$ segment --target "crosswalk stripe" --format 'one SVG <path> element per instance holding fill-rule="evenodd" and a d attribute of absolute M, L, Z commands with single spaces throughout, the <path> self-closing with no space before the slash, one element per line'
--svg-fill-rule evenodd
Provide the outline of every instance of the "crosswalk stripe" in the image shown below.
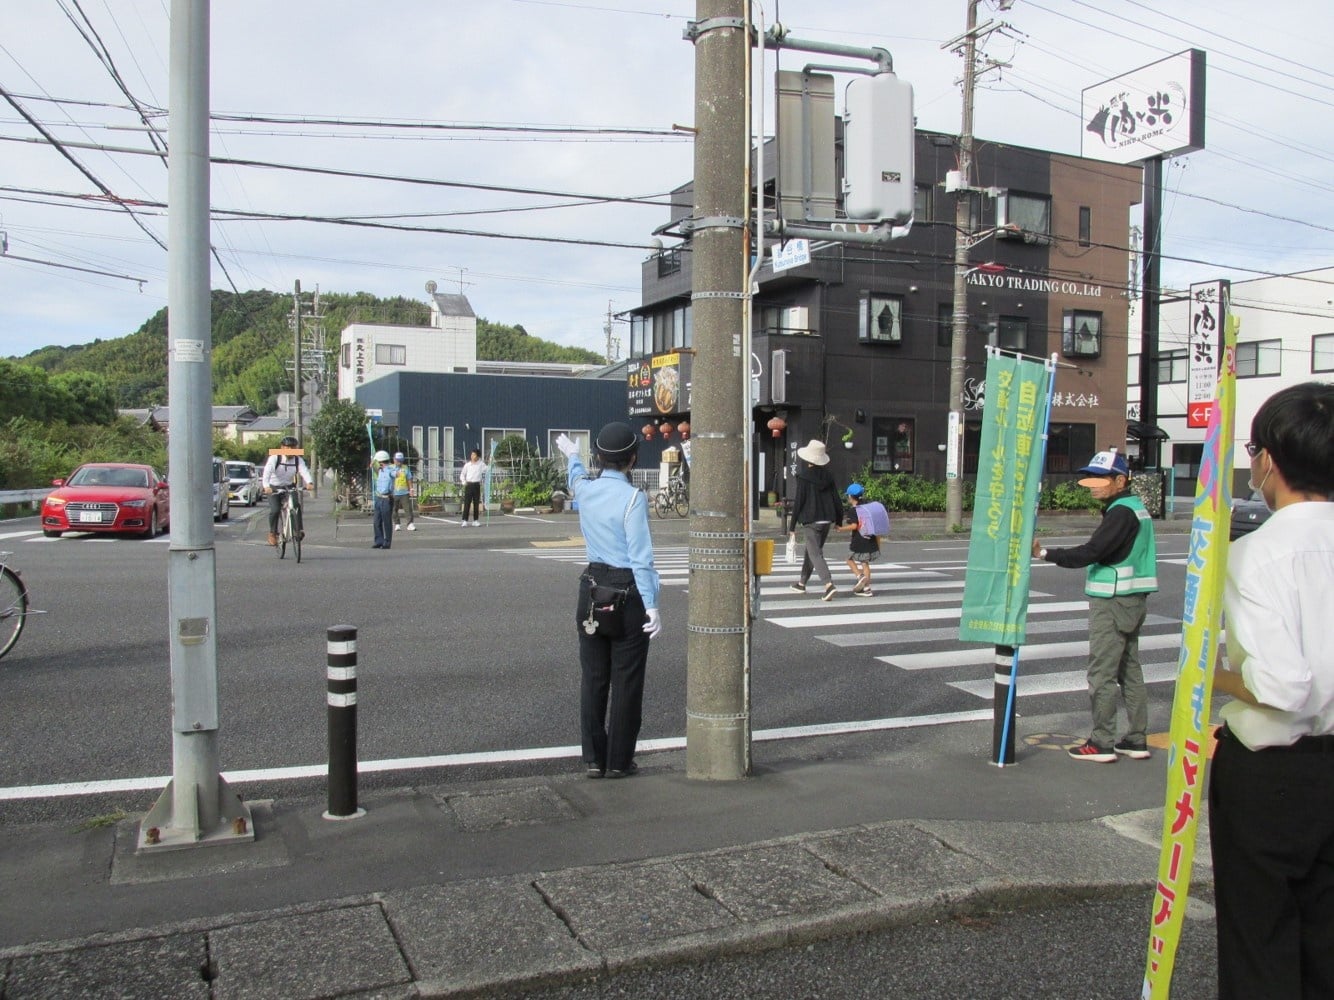
<path fill-rule="evenodd" d="M 905 670 L 924 670 L 995 663 L 994 646 L 911 654 L 894 654 L 876 657 L 880 661 Z M 1020 657 L 1021 666 L 1026 661 L 1082 656 L 1088 656 L 1089 644 L 1086 640 L 1028 645 L 1021 648 Z M 1139 649 L 1143 651 L 1179 648 L 1181 638 L 1179 633 L 1140 636 Z"/>
<path fill-rule="evenodd" d="M 958 620 L 961 614 L 959 607 L 914 609 L 901 611 L 879 611 L 868 613 L 833 614 L 827 612 L 821 614 L 784 617 L 771 617 L 766 620 L 785 628 L 810 628 L 834 625 L 841 627 L 862 624 L 866 625 L 929 620 Z M 1087 609 L 1087 602 L 1059 602 L 1030 605 L 1029 613 L 1065 613 Z M 989 658 L 992 654 L 988 647 L 987 654 Z"/>
<path fill-rule="evenodd" d="M 923 629 L 867 632 L 861 631 L 818 636 L 822 641 L 840 647 L 881 646 L 896 643 L 919 643 L 958 640 L 958 626 L 949 626 Z M 1076 632 L 1087 627 L 1087 620 L 1083 618 L 1067 618 L 1048 621 L 1029 621 L 1026 626 L 1027 635 Z M 1179 626 L 1181 620 L 1157 615 L 1148 615 L 1144 623 L 1144 627 Z"/>
<path fill-rule="evenodd" d="M 1021 659 L 1019 681 L 1015 692 L 1017 697 L 1023 697 L 1086 691 L 1088 684 L 1086 670 L 1065 671 L 1025 676 Z M 1177 675 L 1178 667 L 1175 661 L 1142 664 L 1145 684 L 1162 683 L 1174 681 Z M 994 697 L 995 686 L 992 677 L 980 680 L 952 682 L 948 686 L 981 699 L 990 700 Z"/>

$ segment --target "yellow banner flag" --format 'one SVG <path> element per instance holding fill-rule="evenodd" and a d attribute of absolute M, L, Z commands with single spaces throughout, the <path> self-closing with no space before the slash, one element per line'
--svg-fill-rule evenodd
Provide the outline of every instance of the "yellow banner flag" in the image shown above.
<path fill-rule="evenodd" d="M 1142 992 L 1142 1000 L 1164 1000 L 1169 996 L 1172 975 L 1189 889 L 1199 815 L 1204 804 L 1203 783 L 1214 666 L 1218 652 L 1230 524 L 1233 431 L 1235 410 L 1235 349 L 1239 320 L 1230 316 L 1226 321 L 1217 391 L 1210 414 L 1194 502 L 1185 583 L 1182 640 L 1171 720 L 1166 796 L 1159 868 L 1152 910 L 1149 946 Z"/>

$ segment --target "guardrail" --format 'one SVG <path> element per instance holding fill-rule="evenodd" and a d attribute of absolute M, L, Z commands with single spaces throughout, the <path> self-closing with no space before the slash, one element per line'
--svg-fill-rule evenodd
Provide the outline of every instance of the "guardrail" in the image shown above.
<path fill-rule="evenodd" d="M 48 488 L 24 490 L 0 490 L 0 506 L 29 503 L 38 503 L 52 492 L 52 488 Z"/>

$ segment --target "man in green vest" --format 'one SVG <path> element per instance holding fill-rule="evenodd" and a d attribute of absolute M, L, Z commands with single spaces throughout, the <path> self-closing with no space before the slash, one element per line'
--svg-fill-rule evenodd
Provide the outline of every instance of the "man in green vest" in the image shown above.
<path fill-rule="evenodd" d="M 1089 599 L 1089 645 L 1088 678 L 1093 724 L 1088 740 L 1067 750 L 1075 760 L 1103 763 L 1114 763 L 1119 756 L 1145 760 L 1151 756 L 1146 744 L 1147 698 L 1138 649 L 1139 633 L 1147 614 L 1147 594 L 1157 591 L 1156 546 L 1151 517 L 1140 499 L 1129 491 L 1129 471 L 1125 458 L 1112 449 L 1098 453 L 1080 472 L 1089 476 L 1078 481 L 1089 489 L 1095 499 L 1105 503 L 1102 522 L 1085 544 L 1069 548 L 1045 548 L 1035 539 L 1033 556 L 1066 568 L 1086 568 L 1085 592 Z M 1128 721 L 1124 738 L 1116 742 L 1117 688 L 1124 699 Z"/>

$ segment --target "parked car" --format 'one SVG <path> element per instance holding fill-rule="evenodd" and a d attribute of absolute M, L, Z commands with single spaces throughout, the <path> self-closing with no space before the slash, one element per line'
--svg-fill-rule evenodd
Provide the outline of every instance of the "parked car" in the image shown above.
<path fill-rule="evenodd" d="M 53 480 L 54 489 L 41 503 L 41 521 L 43 532 L 47 537 L 59 537 L 66 531 L 77 531 L 137 534 L 149 539 L 168 528 L 170 515 L 169 489 L 166 482 L 151 466 L 120 463 L 88 463 L 77 468 L 68 479 Z"/>
<path fill-rule="evenodd" d="M 1268 507 L 1259 491 L 1253 491 L 1248 498 L 1234 498 L 1231 505 L 1230 540 L 1234 540 L 1255 530 L 1267 521 L 1272 512 Z"/>
<path fill-rule="evenodd" d="M 213 507 L 213 521 L 224 520 L 229 517 L 230 507 L 229 485 L 226 469 L 226 463 L 220 457 L 214 456 L 212 460 L 212 485 Z"/>
<path fill-rule="evenodd" d="M 227 461 L 226 466 L 226 474 L 229 486 L 229 499 L 243 505 L 251 507 L 255 506 L 262 494 L 262 488 L 260 480 L 260 472 L 253 463 L 238 461 Z"/>

